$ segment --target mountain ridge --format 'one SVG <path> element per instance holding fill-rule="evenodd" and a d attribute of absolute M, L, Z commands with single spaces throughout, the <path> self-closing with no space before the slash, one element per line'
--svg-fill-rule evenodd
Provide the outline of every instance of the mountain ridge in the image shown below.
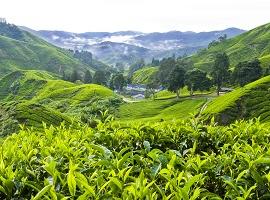
<path fill-rule="evenodd" d="M 23 27 L 20 28 L 26 29 L 36 35 L 57 46 L 68 49 L 74 49 L 90 51 L 94 56 L 96 58 L 106 63 L 107 64 L 114 65 L 118 62 L 123 62 L 127 67 L 135 61 L 139 59 L 144 59 L 149 62 L 152 57 L 160 58 L 168 57 L 168 54 L 179 56 L 187 54 L 189 55 L 194 53 L 198 50 L 208 45 L 211 41 L 216 40 L 225 33 L 229 38 L 242 33 L 246 31 L 236 28 L 228 28 L 220 31 L 200 32 L 198 33 L 190 31 L 183 32 L 177 31 L 146 33 L 135 31 L 102 32 L 94 32 L 76 33 L 61 31 L 51 31 L 45 30 L 37 31 Z M 109 53 L 103 54 L 104 42 L 111 42 L 117 44 Z M 123 44 L 129 52 L 127 57 L 122 55 L 124 51 L 122 50 Z M 146 49 L 148 53 L 141 52 L 142 48 Z M 109 45 L 112 43 L 106 43 Z M 128 59 L 132 58 L 131 61 Z"/>

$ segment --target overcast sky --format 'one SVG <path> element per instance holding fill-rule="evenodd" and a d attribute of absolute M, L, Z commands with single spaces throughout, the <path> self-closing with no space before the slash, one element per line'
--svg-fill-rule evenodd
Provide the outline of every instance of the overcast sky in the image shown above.
<path fill-rule="evenodd" d="M 236 27 L 248 30 L 260 25 L 270 22 L 270 0 L 0 0 L 0 17 L 4 17 L 10 22 L 19 25 L 23 25 L 33 29 L 62 30 L 75 32 L 106 31 L 134 30 L 145 32 L 151 32 L 158 31 L 163 32 L 172 30 L 187 31 L 201 31 L 220 30 L 229 27 Z"/>

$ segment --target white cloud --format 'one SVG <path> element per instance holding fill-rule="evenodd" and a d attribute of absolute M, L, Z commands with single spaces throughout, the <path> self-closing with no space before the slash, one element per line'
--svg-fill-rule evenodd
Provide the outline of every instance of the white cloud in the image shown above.
<path fill-rule="evenodd" d="M 250 29 L 259 25 L 270 22 L 270 0 L 229 0 L 225 1 L 215 0 L 1 0 L 0 5 L 0 17 L 6 17 L 8 21 L 20 25 L 24 25 L 34 29 L 65 30 L 75 32 L 133 30 L 148 32 L 159 31 L 180 30 L 185 31 L 189 30 L 196 31 L 206 31 L 220 29 L 233 26 L 246 29 Z"/>

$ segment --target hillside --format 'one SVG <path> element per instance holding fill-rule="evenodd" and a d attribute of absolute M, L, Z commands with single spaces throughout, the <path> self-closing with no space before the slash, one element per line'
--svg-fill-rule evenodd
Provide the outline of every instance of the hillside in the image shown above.
<path fill-rule="evenodd" d="M 263 78 L 249 84 L 241 88 L 239 88 L 229 93 L 224 95 L 217 98 L 207 105 L 207 108 L 203 111 L 203 116 L 209 119 L 213 116 L 215 116 L 216 120 L 222 124 L 228 124 L 238 119 L 251 119 L 256 117 L 260 117 L 261 121 L 266 122 L 270 122 L 270 95 L 269 91 L 270 85 L 270 76 L 268 76 Z"/>
<path fill-rule="evenodd" d="M 0 23 L 0 77 L 2 77 L 6 74 L 10 72 L 15 71 L 19 69 L 28 70 L 43 70 L 51 72 L 62 75 L 63 71 L 66 73 L 71 73 L 73 69 L 77 69 L 78 71 L 83 72 L 87 69 L 93 70 L 88 66 L 83 64 L 78 60 L 74 58 L 72 54 L 67 51 L 52 45 L 41 39 L 31 34 L 16 27 L 16 26 L 4 23 Z"/>
<path fill-rule="evenodd" d="M 91 117 L 97 117 L 103 112 L 110 107 L 110 103 L 115 103 L 119 102 L 111 90 L 102 86 L 93 84 L 87 84 L 79 85 L 61 80 L 60 80 L 44 71 L 39 71 L 29 70 L 27 71 L 16 71 L 11 73 L 0 79 L 0 114 L 0 128 L 1 126 L 0 134 L 5 134 L 17 128 L 19 123 L 29 126 L 34 126 L 35 128 L 42 127 L 42 121 L 50 125 L 60 125 L 62 121 L 70 125 L 72 121 L 79 121 L 83 120 L 86 124 Z"/>
<path fill-rule="evenodd" d="M 170 120 L 185 119 L 191 117 L 192 114 L 197 114 L 202 106 L 206 102 L 206 98 L 203 97 L 194 99 L 190 98 L 184 98 L 178 101 L 175 99 L 169 99 L 150 101 L 145 101 L 137 102 L 126 104 L 122 104 L 119 109 L 118 120 L 123 121 L 128 121 L 132 122 L 137 121 L 137 122 L 156 121 Z"/>
<path fill-rule="evenodd" d="M 156 67 L 145 67 L 141 69 L 134 72 L 132 76 L 132 80 L 131 80 L 133 84 L 146 84 L 150 82 L 153 78 L 156 73 L 158 72 L 158 68 Z"/>
<path fill-rule="evenodd" d="M 194 62 L 196 67 L 209 71 L 213 62 L 214 55 L 218 52 L 226 52 L 229 56 L 232 67 L 241 61 L 250 60 L 255 58 L 259 58 L 263 66 L 265 67 L 270 65 L 270 23 L 265 25 L 261 26 L 230 39 L 216 45 L 212 46 L 208 49 L 205 49 L 194 55 L 189 58 Z"/>

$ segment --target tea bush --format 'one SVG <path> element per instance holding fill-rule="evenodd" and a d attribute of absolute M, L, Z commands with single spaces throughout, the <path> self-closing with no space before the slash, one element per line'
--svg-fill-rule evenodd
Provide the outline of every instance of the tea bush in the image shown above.
<path fill-rule="evenodd" d="M 24 128 L 17 134 L 10 135 L 1 141 L 0 158 L 0 193 L 1 199 L 128 199 L 239 199 L 269 199 L 270 195 L 270 130 L 269 126 L 262 124 L 258 120 L 240 121 L 226 127 L 218 126 L 213 122 L 207 126 L 198 119 L 171 122 L 120 124 L 108 118 L 103 119 L 94 129 L 84 126 L 74 129 L 62 125 L 58 127 L 48 127 L 44 124 L 44 128 L 40 131 Z"/>

